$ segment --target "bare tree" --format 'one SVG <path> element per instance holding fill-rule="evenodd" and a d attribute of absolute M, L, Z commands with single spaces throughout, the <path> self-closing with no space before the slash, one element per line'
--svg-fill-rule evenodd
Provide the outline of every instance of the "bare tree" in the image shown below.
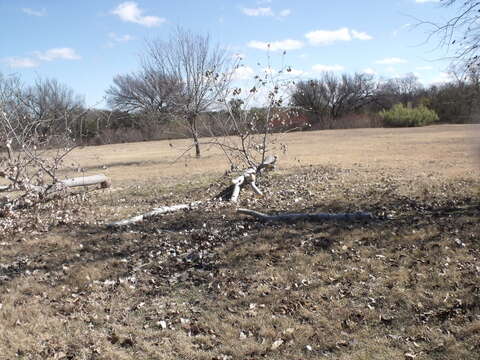
<path fill-rule="evenodd" d="M 29 114 L 29 121 L 38 124 L 36 128 L 37 134 L 51 141 L 59 134 L 65 134 L 65 131 L 69 131 L 74 127 L 74 122 L 79 120 L 79 114 L 83 113 L 85 109 L 83 105 L 84 102 L 82 97 L 75 94 L 72 89 L 54 79 L 37 79 L 35 83 L 29 87 L 25 88 L 21 96 L 17 96 L 17 102 L 24 105 Z"/>
<path fill-rule="evenodd" d="M 375 84 L 371 75 L 358 73 L 352 75 L 344 74 L 339 77 L 332 73 L 325 73 L 317 80 L 301 81 L 297 83 L 292 93 L 291 98 L 292 105 L 300 107 L 310 112 L 313 116 L 315 121 L 321 123 L 324 127 L 329 127 L 335 119 L 347 114 L 355 112 L 365 106 L 373 100 L 375 92 Z"/>
<path fill-rule="evenodd" d="M 39 81 L 32 87 L 24 87 L 18 77 L 3 77 L 0 73 L 0 176 L 9 184 L 0 186 L 0 192 L 14 190 L 22 193 L 19 197 L 0 201 L 0 215 L 8 210 L 33 204 L 49 195 L 56 193 L 63 188 L 85 184 L 84 179 L 78 181 L 74 179 L 66 182 L 60 179 L 58 173 L 66 156 L 76 145 L 75 140 L 72 136 L 71 127 L 85 112 L 78 113 L 80 104 L 69 89 L 53 80 Z M 93 182 L 105 182 L 106 178 L 102 176 L 94 179 Z M 88 179 L 89 185 L 92 179 Z"/>
<path fill-rule="evenodd" d="M 132 112 L 139 112 L 151 114 L 161 113 L 165 113 L 172 110 L 172 99 L 179 97 L 181 87 L 181 83 L 177 82 L 175 78 L 169 78 L 163 73 L 159 72 L 154 69 L 144 69 L 140 71 L 141 72 L 115 76 L 113 80 L 114 84 L 107 90 L 107 100 L 110 107 L 123 111 Z"/>
<path fill-rule="evenodd" d="M 178 27 L 171 35 L 168 41 L 158 39 L 147 43 L 147 47 L 142 65 L 145 74 L 157 74 L 163 78 L 180 85 L 180 89 L 167 99 L 176 116 L 186 125 L 193 139 L 197 157 L 200 157 L 199 126 L 199 114 L 213 107 L 218 99 L 223 96 L 229 85 L 230 62 L 228 61 L 227 52 L 217 45 L 212 44 L 209 36 L 198 35 Z"/>
<path fill-rule="evenodd" d="M 394 78 L 380 82 L 376 90 L 375 103 L 382 109 L 390 108 L 394 105 L 400 103 L 404 104 L 406 107 L 409 103 L 412 104 L 419 99 L 419 95 L 423 91 L 423 87 L 414 74 L 410 73 L 402 77 Z"/>
<path fill-rule="evenodd" d="M 479 50 L 480 52 L 480 29 L 479 25 L 480 19 L 480 1 L 476 0 L 440 0 L 441 4 L 445 7 L 454 9 L 455 15 L 444 22 L 440 23 L 431 21 L 420 21 L 421 26 L 425 24 L 432 26 L 434 30 L 429 37 L 440 35 L 440 46 L 455 50 L 454 60 L 461 63 L 465 69 L 473 67 L 478 67 L 480 64 Z"/>

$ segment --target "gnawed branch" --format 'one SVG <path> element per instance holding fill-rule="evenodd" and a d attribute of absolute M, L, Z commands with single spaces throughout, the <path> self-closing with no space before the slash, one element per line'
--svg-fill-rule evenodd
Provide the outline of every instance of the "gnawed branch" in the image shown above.
<path fill-rule="evenodd" d="M 162 214 L 174 212 L 182 210 L 190 210 L 197 207 L 203 203 L 201 201 L 197 201 L 189 204 L 181 204 L 156 208 L 146 213 L 137 216 L 122 220 L 110 223 L 105 226 L 112 228 L 130 225 L 143 221 L 154 216 L 160 215 Z"/>
<path fill-rule="evenodd" d="M 257 175 L 267 170 L 273 170 L 276 164 L 277 158 L 276 156 L 267 156 L 262 163 L 255 167 L 247 168 L 249 169 L 244 170 L 242 174 L 236 178 L 232 179 L 232 185 L 225 189 L 214 198 L 217 199 L 228 200 L 234 203 L 238 202 L 239 197 L 240 193 L 242 187 L 246 185 L 250 185 L 255 193 L 261 196 L 263 195 L 262 191 L 258 187 L 256 183 Z"/>

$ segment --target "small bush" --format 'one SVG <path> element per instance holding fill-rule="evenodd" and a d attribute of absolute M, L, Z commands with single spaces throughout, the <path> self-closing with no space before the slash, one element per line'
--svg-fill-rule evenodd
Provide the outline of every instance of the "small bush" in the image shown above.
<path fill-rule="evenodd" d="M 431 124 L 439 120 L 439 118 L 435 111 L 429 109 L 425 106 L 421 105 L 417 107 L 413 108 L 405 106 L 402 104 L 396 104 L 389 110 L 384 110 L 379 113 L 385 126 L 394 127 L 406 127 L 423 126 Z"/>

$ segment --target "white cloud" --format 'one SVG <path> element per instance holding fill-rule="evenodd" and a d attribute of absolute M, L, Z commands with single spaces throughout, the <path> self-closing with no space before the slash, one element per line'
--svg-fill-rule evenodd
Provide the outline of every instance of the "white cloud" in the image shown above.
<path fill-rule="evenodd" d="M 336 64 L 337 65 L 329 65 L 317 64 L 313 66 L 312 65 L 312 69 L 317 72 L 330 72 L 341 71 L 345 69 L 344 66 Z"/>
<path fill-rule="evenodd" d="M 112 32 L 111 31 L 108 35 L 109 38 L 116 42 L 126 42 L 130 41 L 134 39 L 134 37 L 128 34 L 122 35 L 117 35 L 116 33 Z"/>
<path fill-rule="evenodd" d="M 450 82 L 456 79 L 452 76 L 452 74 L 445 72 L 440 72 L 437 76 L 432 79 L 431 83 L 434 84 L 440 84 Z"/>
<path fill-rule="evenodd" d="M 38 61 L 35 60 L 30 58 L 24 57 L 8 57 L 2 59 L 1 62 L 5 63 L 11 68 L 31 68 L 38 67 L 39 65 Z"/>
<path fill-rule="evenodd" d="M 416 3 L 422 3 L 435 2 L 439 2 L 439 0 L 415 0 Z"/>
<path fill-rule="evenodd" d="M 241 66 L 237 68 L 236 68 L 232 76 L 233 80 L 245 80 L 252 79 L 254 76 L 254 71 L 251 67 L 247 66 Z"/>
<path fill-rule="evenodd" d="M 353 38 L 360 40 L 371 40 L 374 38 L 365 32 L 360 32 L 352 29 L 351 32 Z"/>
<path fill-rule="evenodd" d="M 370 68 L 366 68 L 362 70 L 362 74 L 363 73 L 370 75 L 376 75 L 376 71 L 374 69 Z"/>
<path fill-rule="evenodd" d="M 419 71 L 427 70 L 431 70 L 434 68 L 431 66 L 420 66 L 415 68 L 417 69 L 415 70 L 421 70 Z"/>
<path fill-rule="evenodd" d="M 40 10 L 36 10 L 29 8 L 22 8 L 21 11 L 31 16 L 33 16 L 42 17 L 47 15 L 47 12 L 45 8 L 43 8 Z"/>
<path fill-rule="evenodd" d="M 288 39 L 280 41 L 268 42 L 257 41 L 253 40 L 246 44 L 249 47 L 264 50 L 278 51 L 281 50 L 294 50 L 302 48 L 304 46 L 303 42 L 297 40 Z"/>
<path fill-rule="evenodd" d="M 316 30 L 310 32 L 304 35 L 309 41 L 313 45 L 328 45 L 338 41 L 350 41 L 353 39 L 366 40 L 370 40 L 374 38 L 365 32 L 360 32 L 356 30 L 351 30 L 347 27 L 343 27 L 336 30 Z"/>
<path fill-rule="evenodd" d="M 298 76 L 307 75 L 307 73 L 305 71 L 297 69 L 291 68 L 290 67 L 289 71 L 286 71 L 286 74 L 289 75 L 294 76 Z"/>
<path fill-rule="evenodd" d="M 276 16 L 275 10 L 274 12 L 271 7 L 258 7 L 256 8 L 242 8 L 242 12 L 246 15 L 248 16 L 261 17 L 271 17 Z M 292 10 L 288 9 L 284 9 L 279 12 L 278 13 L 278 17 L 286 17 L 290 15 Z"/>
<path fill-rule="evenodd" d="M 146 16 L 142 15 L 143 10 L 139 8 L 137 2 L 126 1 L 117 6 L 112 12 L 114 14 L 120 17 L 120 19 L 126 22 L 131 22 L 139 24 L 147 27 L 151 27 L 158 26 L 162 23 L 166 21 L 166 19 L 156 16 Z"/>
<path fill-rule="evenodd" d="M 312 44 L 317 45 L 325 45 L 330 44 L 337 41 L 351 41 L 351 36 L 348 28 L 342 28 L 340 29 L 331 31 L 327 30 L 318 30 L 307 33 L 305 36 Z"/>
<path fill-rule="evenodd" d="M 0 59 L 0 62 L 6 63 L 9 67 L 14 68 L 32 68 L 40 66 L 42 61 L 47 62 L 52 61 L 58 59 L 73 60 L 77 60 L 81 58 L 72 48 L 53 48 L 47 50 L 43 52 L 37 51 L 31 52 L 36 58 L 28 57 L 16 57 L 16 56 Z"/>
<path fill-rule="evenodd" d="M 400 58 L 394 57 L 390 57 L 392 58 L 386 58 L 379 60 L 378 60 L 374 63 L 379 64 L 387 65 L 398 64 L 407 63 L 407 60 Z"/>
<path fill-rule="evenodd" d="M 257 8 L 243 8 L 242 11 L 245 15 L 250 16 L 274 16 L 274 13 L 270 7 L 261 7 Z"/>
<path fill-rule="evenodd" d="M 107 47 L 112 48 L 118 43 L 124 43 L 136 39 L 131 35 L 127 34 L 123 35 L 119 35 L 114 32 L 110 32 L 109 34 L 108 32 L 108 38 L 110 39 L 106 45 Z"/>
<path fill-rule="evenodd" d="M 44 61 L 51 61 L 56 59 L 75 60 L 82 58 L 80 56 L 76 54 L 75 50 L 71 48 L 53 48 L 43 52 L 38 51 L 34 52 L 34 53 L 37 58 Z"/>

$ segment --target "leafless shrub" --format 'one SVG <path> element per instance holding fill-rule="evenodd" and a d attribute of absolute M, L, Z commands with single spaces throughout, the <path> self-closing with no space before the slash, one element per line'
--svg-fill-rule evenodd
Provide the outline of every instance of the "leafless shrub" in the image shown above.
<path fill-rule="evenodd" d="M 6 180 L 8 185 L 0 187 L 2 191 L 20 190 L 22 195 L 14 200 L 6 199 L 0 203 L 0 208 L 7 206 L 11 208 L 29 204 L 43 198 L 59 180 L 58 172 L 66 155 L 75 147 L 75 140 L 72 136 L 71 129 L 73 123 L 83 116 L 84 112 L 81 108 L 80 102 L 75 100 L 71 91 L 54 80 L 38 81 L 33 87 L 24 87 L 18 77 L 7 77 L 0 76 L 0 144 L 4 146 L 0 155 L 0 177 Z"/>
<path fill-rule="evenodd" d="M 280 70 L 275 70 L 269 63 L 259 74 L 254 76 L 248 87 L 230 87 L 223 97 L 217 98 L 218 110 L 210 113 L 211 121 L 207 127 L 210 138 L 207 143 L 217 146 L 223 151 L 233 170 L 249 167 L 256 168 L 265 161 L 267 154 L 272 155 L 274 150 L 279 151 L 286 151 L 286 146 L 281 143 L 280 135 L 287 129 L 291 129 L 291 119 L 297 115 L 296 109 L 288 105 L 289 90 L 293 83 L 289 74 L 291 69 L 283 66 Z"/>

